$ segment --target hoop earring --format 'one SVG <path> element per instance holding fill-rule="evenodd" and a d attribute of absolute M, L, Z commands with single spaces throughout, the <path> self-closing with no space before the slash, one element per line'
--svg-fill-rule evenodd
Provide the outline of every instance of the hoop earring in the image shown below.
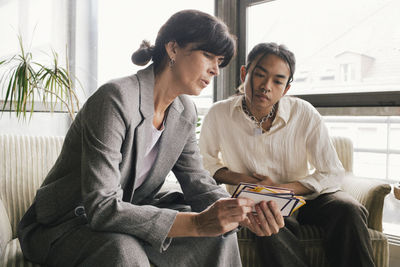
<path fill-rule="evenodd" d="M 169 67 L 172 68 L 174 66 L 175 62 L 175 60 L 171 58 L 170 57 L 169 63 Z"/>

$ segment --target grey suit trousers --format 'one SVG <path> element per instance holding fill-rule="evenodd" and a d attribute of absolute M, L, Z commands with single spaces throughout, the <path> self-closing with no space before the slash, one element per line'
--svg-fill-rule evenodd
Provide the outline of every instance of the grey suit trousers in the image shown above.
<path fill-rule="evenodd" d="M 313 200 L 308 200 L 306 205 L 300 209 L 297 218 L 292 216 L 285 220 L 286 225 L 278 234 L 268 237 L 256 238 L 260 256 L 264 262 L 271 264 L 267 266 L 299 267 L 308 265 L 304 250 L 297 237 L 299 226 L 307 224 L 321 226 L 324 230 L 324 242 L 326 255 L 331 266 L 340 267 L 350 266 L 355 267 L 361 266 L 366 267 L 374 266 L 371 241 L 368 234 L 367 221 L 368 213 L 366 209 L 347 193 L 339 191 L 334 193 L 324 194 Z"/>
<path fill-rule="evenodd" d="M 150 266 L 150 262 L 157 266 L 161 267 L 168 266 L 181 267 L 212 266 L 241 266 L 241 263 L 238 251 L 237 238 L 235 233 L 227 237 L 200 237 L 174 238 L 168 249 L 163 252 L 158 251 L 144 242 L 132 236 L 116 233 L 94 232 L 86 225 L 78 227 L 60 239 L 52 246 L 47 261 L 47 265 L 52 266 L 62 266 L 69 267 L 73 266 L 98 267 L 141 266 L 139 267 Z M 63 258 L 58 256 L 63 254 Z"/>
<path fill-rule="evenodd" d="M 190 267 L 214 266 L 227 267 L 232 267 L 241 266 L 241 262 L 236 234 L 232 234 L 225 237 L 220 236 L 216 237 L 183 237 L 173 238 L 166 251 L 160 252 L 159 248 L 155 248 L 148 243 L 131 235 L 117 233 L 93 231 L 87 223 L 76 228 L 59 238 L 51 247 L 46 263 L 51 266 L 70 267 L 72 266 L 93 267 L 129 267 L 134 266 L 141 267 L 150 266 L 150 262 L 158 267 Z M 169 192 L 168 195 L 160 194 L 162 201 L 157 202 L 157 207 L 177 210 L 183 212 L 191 212 L 190 207 L 184 203 L 183 196 L 177 192 Z"/>

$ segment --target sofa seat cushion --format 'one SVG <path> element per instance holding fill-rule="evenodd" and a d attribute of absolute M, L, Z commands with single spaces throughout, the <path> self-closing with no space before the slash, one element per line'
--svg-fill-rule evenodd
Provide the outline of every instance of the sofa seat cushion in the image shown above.
<path fill-rule="evenodd" d="M 19 242 L 17 238 L 15 238 L 7 244 L 4 253 L 0 259 L 0 266 L 7 267 L 12 267 L 16 266 L 21 267 L 40 267 L 40 265 L 29 262 L 24 258 Z"/>
<path fill-rule="evenodd" d="M 12 238 L 12 231 L 9 219 L 5 208 L 1 199 L 0 200 L 0 255 L 2 255 L 3 251 L 4 251 L 7 244 Z"/>

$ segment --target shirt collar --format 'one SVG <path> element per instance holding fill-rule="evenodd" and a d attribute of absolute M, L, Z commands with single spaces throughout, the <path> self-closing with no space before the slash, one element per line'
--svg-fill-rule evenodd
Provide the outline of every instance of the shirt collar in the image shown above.
<path fill-rule="evenodd" d="M 245 95 L 241 95 L 234 97 L 234 99 L 231 105 L 230 110 L 230 115 L 233 116 L 233 112 L 237 109 L 241 111 L 242 109 L 242 100 L 244 96 Z"/>
<path fill-rule="evenodd" d="M 288 96 L 283 96 L 279 101 L 279 105 L 278 110 L 276 116 L 277 117 L 281 118 L 285 123 L 286 124 L 287 124 L 290 114 L 290 103 L 288 100 Z"/>
<path fill-rule="evenodd" d="M 281 118 L 285 123 L 286 124 L 289 118 L 290 114 L 290 103 L 288 100 L 288 96 L 285 96 L 280 99 L 279 104 L 278 110 L 274 122 L 277 121 L 276 118 Z M 236 96 L 232 103 L 230 110 L 230 115 L 233 116 L 233 112 L 237 109 L 241 111 L 242 109 L 242 100 L 244 96 L 245 95 Z"/>

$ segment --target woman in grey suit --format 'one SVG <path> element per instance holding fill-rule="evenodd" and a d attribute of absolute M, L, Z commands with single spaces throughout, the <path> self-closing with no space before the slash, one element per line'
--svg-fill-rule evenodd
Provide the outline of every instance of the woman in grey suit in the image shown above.
<path fill-rule="evenodd" d="M 241 266 L 236 234 L 226 235 L 241 225 L 263 231 L 264 236 L 276 233 L 283 225 L 283 219 L 274 203 L 261 203 L 257 220 L 247 217 L 254 203 L 246 199 L 230 199 L 225 191 L 221 189 L 203 168 L 196 141 L 195 131 L 197 119 L 196 108 L 186 95 L 198 95 L 219 72 L 219 68 L 227 65 L 235 52 L 235 42 L 224 23 L 212 16 L 195 10 L 186 10 L 174 14 L 160 30 L 154 47 L 145 42 L 132 57 L 133 62 L 144 65 L 152 58 L 153 64 L 131 76 L 113 80 L 99 88 L 87 101 L 76 117 L 66 136 L 60 156 L 37 192 L 34 202 L 20 222 L 18 232 L 24 256 L 31 261 L 52 266 L 149 266 L 149 261 L 159 266 Z M 175 192 L 161 193 L 159 191 L 170 169 L 175 173 L 184 194 Z"/>

